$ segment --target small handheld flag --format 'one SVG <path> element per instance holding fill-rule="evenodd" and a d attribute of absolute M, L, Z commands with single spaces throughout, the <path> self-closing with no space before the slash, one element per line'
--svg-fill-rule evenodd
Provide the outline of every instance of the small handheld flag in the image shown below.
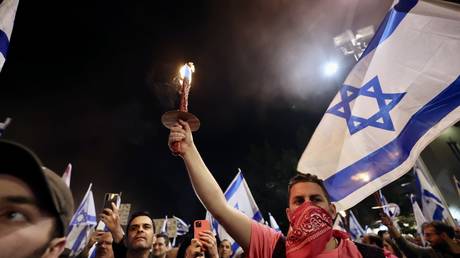
<path fill-rule="evenodd" d="M 0 73 L 5 62 L 9 46 L 11 34 L 13 29 L 14 22 L 19 0 L 4 0 L 0 2 Z"/>
<path fill-rule="evenodd" d="M 74 256 L 79 254 L 83 249 L 89 240 L 90 235 L 97 222 L 96 218 L 96 214 L 94 200 L 92 191 L 91 189 L 92 185 L 91 183 L 84 197 L 75 213 L 72 218 L 70 223 L 68 232 L 67 237 L 66 248 L 71 250 L 70 256 Z"/>
<path fill-rule="evenodd" d="M 246 182 L 240 169 L 238 168 L 239 172 L 230 184 L 224 194 L 228 204 L 232 206 L 254 220 L 263 224 L 264 220 L 258 207 Z M 234 240 L 208 211 L 206 214 L 206 219 L 210 222 L 212 230 L 216 233 L 221 240 L 226 239 L 230 241 L 234 255 L 239 247 L 239 246 Z"/>

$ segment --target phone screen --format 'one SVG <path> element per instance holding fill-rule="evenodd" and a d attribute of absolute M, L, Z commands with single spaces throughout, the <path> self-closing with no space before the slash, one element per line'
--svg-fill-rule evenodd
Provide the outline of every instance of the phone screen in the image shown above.
<path fill-rule="evenodd" d="M 117 193 L 105 193 L 103 209 L 109 208 L 107 209 L 112 209 L 112 207 L 111 203 L 113 203 L 117 206 L 119 206 L 120 200 L 120 195 Z"/>

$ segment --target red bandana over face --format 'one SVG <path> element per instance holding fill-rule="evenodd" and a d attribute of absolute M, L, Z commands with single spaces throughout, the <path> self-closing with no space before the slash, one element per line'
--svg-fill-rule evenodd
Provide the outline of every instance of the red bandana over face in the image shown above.
<path fill-rule="evenodd" d="M 287 258 L 314 257 L 324 251 L 327 242 L 333 237 L 333 229 L 332 231 L 333 220 L 329 213 L 325 210 L 307 201 L 300 206 L 289 216 L 291 229 L 288 234 L 286 244 L 286 254 Z M 338 235 L 338 237 L 345 238 L 345 235 Z"/>

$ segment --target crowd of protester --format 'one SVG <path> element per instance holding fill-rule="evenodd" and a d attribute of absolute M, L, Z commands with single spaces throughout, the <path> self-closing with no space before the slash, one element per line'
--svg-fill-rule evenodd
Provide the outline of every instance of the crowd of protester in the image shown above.
<path fill-rule="evenodd" d="M 234 208 L 228 205 L 220 188 L 203 161 L 194 143 L 188 123 L 181 121 L 171 129 L 169 139 L 170 149 L 174 142 L 179 142 L 179 149 L 174 150 L 184 161 L 192 184 L 198 197 L 205 207 L 223 226 L 244 251 L 234 255 L 231 243 L 228 239 L 219 239 L 210 231 L 202 231 L 196 239 L 191 233 L 176 247 L 172 247 L 168 235 L 155 231 L 155 225 L 151 214 L 145 211 L 138 211 L 131 214 L 126 227 L 121 226 L 119 210 L 115 205 L 105 209 L 98 215 L 98 219 L 105 223 L 107 231 L 93 231 L 85 247 L 77 257 L 89 258 L 91 250 L 95 248 L 95 258 L 145 258 L 150 257 L 173 258 L 228 258 L 233 256 L 256 258 L 285 257 L 293 258 L 302 257 L 385 257 L 389 258 L 434 257 L 460 257 L 460 244 L 454 228 L 442 222 L 436 221 L 425 224 L 422 229 L 426 246 L 418 245 L 406 239 L 393 224 L 391 219 L 383 215 L 382 222 L 388 227 L 388 231 L 377 234 L 366 234 L 360 242 L 352 241 L 346 233 L 331 228 L 337 213 L 321 180 L 310 174 L 297 174 L 291 180 L 288 186 L 288 207 L 286 211 L 290 225 L 287 236 L 249 218 Z M 20 144 L 1 140 L 0 149 L 0 257 L 68 257 L 69 253 L 65 251 L 66 234 L 74 209 L 72 193 L 61 177 L 45 167 L 34 153 Z"/>

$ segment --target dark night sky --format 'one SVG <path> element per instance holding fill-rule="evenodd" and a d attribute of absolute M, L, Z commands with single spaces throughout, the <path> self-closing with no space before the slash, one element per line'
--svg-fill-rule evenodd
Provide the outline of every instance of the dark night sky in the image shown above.
<path fill-rule="evenodd" d="M 339 0 L 301 0 L 166 1 L 22 1 L 19 5 L 7 60 L 0 77 L 0 118 L 12 117 L 13 121 L 4 138 L 16 140 L 34 149 L 48 167 L 61 173 L 69 161 L 74 167 L 71 187 L 78 203 L 89 183 L 93 183 L 97 207 L 101 206 L 104 192 L 123 191 L 125 202 L 132 202 L 135 209 L 147 209 L 158 217 L 174 214 L 189 221 L 204 217 L 204 210 L 194 195 L 181 160 L 171 155 L 166 144 L 168 131 L 160 123 L 161 113 L 174 108 L 176 95 L 169 85 L 178 67 L 186 61 L 194 61 L 196 68 L 190 98 L 190 110 L 201 118 L 202 128 L 195 134 L 195 141 L 209 167 L 224 189 L 235 175 L 238 167 L 242 168 L 251 186 L 256 178 L 263 181 L 266 171 L 245 171 L 250 146 L 268 144 L 280 149 L 295 146 L 303 150 L 309 138 L 299 141 L 295 134 L 296 128 L 305 127 L 310 136 L 353 61 L 344 57 L 334 48 L 332 38 L 347 29 L 355 30 L 368 25 L 378 25 L 393 1 Z M 343 67 L 336 78 L 327 78 L 322 75 L 322 64 L 331 59 L 339 59 Z M 279 218 L 285 203 L 278 203 L 273 206 Z M 254 193 L 255 197 L 270 194 L 268 190 Z"/>

